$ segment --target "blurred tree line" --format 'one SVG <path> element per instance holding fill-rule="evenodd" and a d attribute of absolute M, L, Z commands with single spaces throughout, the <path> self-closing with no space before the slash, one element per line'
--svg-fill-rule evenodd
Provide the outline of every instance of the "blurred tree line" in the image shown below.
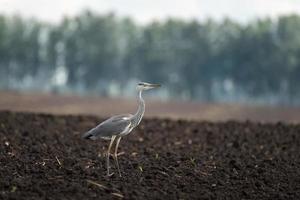
<path fill-rule="evenodd" d="M 261 19 L 245 24 L 239 24 L 229 19 L 224 19 L 221 23 L 210 20 L 203 22 L 172 19 L 162 22 L 156 22 L 146 25 L 138 25 L 128 18 L 118 18 L 112 14 L 104 15 L 97 15 L 87 10 L 74 18 L 65 18 L 58 24 L 48 24 L 32 19 L 24 19 L 19 16 L 0 16 L 0 87 L 6 89 L 25 89 L 67 91 L 82 93 L 92 92 L 110 96 L 111 85 L 115 85 L 120 91 L 125 90 L 131 80 L 138 80 L 163 83 L 167 96 L 182 99 L 189 99 L 216 102 L 229 102 L 233 101 L 296 105 L 300 104 L 300 19 L 298 15 L 282 16 L 275 20 L 267 19 Z"/>

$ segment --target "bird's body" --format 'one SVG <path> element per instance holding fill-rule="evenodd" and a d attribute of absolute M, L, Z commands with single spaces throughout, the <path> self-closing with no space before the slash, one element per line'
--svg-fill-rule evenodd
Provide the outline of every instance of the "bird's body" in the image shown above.
<path fill-rule="evenodd" d="M 120 140 L 122 137 L 128 134 L 137 126 L 138 126 L 141 121 L 145 111 L 145 103 L 142 97 L 142 91 L 154 88 L 161 86 L 157 84 L 139 83 L 137 88 L 139 92 L 138 96 L 139 106 L 137 111 L 134 115 L 130 114 L 125 114 L 114 116 L 104 121 L 94 128 L 93 128 L 84 134 L 82 138 L 95 140 L 99 138 L 104 139 L 111 140 L 108 150 L 107 159 L 107 172 L 109 176 L 109 159 L 110 149 L 115 139 L 117 139 L 114 157 L 116 161 L 119 173 L 121 177 L 121 175 L 117 158 L 117 151 Z"/>
<path fill-rule="evenodd" d="M 110 118 L 104 121 L 97 126 L 86 133 L 84 134 L 83 138 L 95 140 L 99 138 L 106 139 L 111 139 L 112 136 L 116 135 L 123 136 L 129 134 L 132 130 L 134 128 L 139 124 L 144 114 L 145 110 L 145 105 L 144 101 L 142 97 L 142 90 L 140 90 L 139 93 L 139 99 L 138 97 L 139 105 L 138 110 L 135 115 L 129 114 L 125 114 L 113 116 Z"/>
<path fill-rule="evenodd" d="M 131 119 L 133 115 L 129 114 L 122 114 L 124 115 L 120 115 L 114 116 L 104 121 L 97 126 L 86 133 L 84 134 L 83 138 L 95 140 L 99 138 L 110 140 L 112 135 L 119 135 L 123 136 L 129 134 L 134 127 L 131 125 L 133 124 Z"/>

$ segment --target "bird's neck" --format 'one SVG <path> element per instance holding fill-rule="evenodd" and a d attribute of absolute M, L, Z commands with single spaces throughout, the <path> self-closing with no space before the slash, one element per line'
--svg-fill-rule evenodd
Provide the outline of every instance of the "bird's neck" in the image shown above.
<path fill-rule="evenodd" d="M 145 103 L 142 97 L 142 90 L 139 90 L 138 97 L 138 102 L 139 104 L 137 112 L 135 113 L 132 119 L 133 119 L 133 123 L 136 127 L 139 124 L 144 114 L 145 110 Z"/>

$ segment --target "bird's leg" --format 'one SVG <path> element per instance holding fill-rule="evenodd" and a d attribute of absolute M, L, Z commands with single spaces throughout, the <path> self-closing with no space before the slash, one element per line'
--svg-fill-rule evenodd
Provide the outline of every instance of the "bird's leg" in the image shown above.
<path fill-rule="evenodd" d="M 107 167 L 107 176 L 113 175 L 109 173 L 109 163 L 110 151 L 113 143 L 116 137 L 117 136 L 112 136 L 111 139 L 108 149 L 107 154 L 107 159 L 106 157 L 107 161 L 106 159 Z"/>
<path fill-rule="evenodd" d="M 121 137 L 118 137 L 117 140 L 115 148 L 114 157 L 117 167 L 119 174 L 120 178 L 121 176 L 121 174 L 118 161 L 118 156 L 117 152 L 120 140 L 121 140 Z"/>

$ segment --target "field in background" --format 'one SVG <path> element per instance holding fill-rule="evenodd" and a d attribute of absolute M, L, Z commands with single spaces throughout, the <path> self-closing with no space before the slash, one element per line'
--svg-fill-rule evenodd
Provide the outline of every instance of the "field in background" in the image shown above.
<path fill-rule="evenodd" d="M 300 199 L 299 181 L 300 177 L 300 124 L 241 122 L 205 122 L 165 119 L 158 119 L 157 117 L 220 121 L 229 119 L 271 122 L 271 121 L 300 122 L 300 108 L 290 108 L 254 107 L 235 105 L 220 105 L 174 102 L 170 103 L 147 100 L 147 116 L 152 118 L 142 120 L 141 124 L 122 140 L 119 148 L 122 177 L 118 176 L 115 163 L 111 160 L 111 171 L 115 173 L 111 178 L 106 176 L 105 154 L 109 142 L 104 140 L 92 141 L 82 139 L 82 134 L 98 124 L 104 118 L 86 115 L 106 116 L 126 112 L 135 112 L 137 106 L 134 100 L 109 99 L 96 97 L 61 96 L 45 94 L 23 94 L 12 92 L 2 92 L 0 96 L 0 199 L 100 199 L 174 199 Z M 56 115 L 1 111 L 3 110 L 43 112 L 57 114 L 81 114 L 79 115 Z"/>
<path fill-rule="evenodd" d="M 237 120 L 242 121 L 249 120 L 253 121 L 270 122 L 284 121 L 285 122 L 300 122 L 300 108 L 286 107 L 251 106 L 240 105 L 214 104 L 207 104 L 192 102 L 163 102 L 146 98 L 146 117 L 157 117 L 183 119 L 219 121 L 230 120 Z M 112 99 L 100 97 L 83 97 L 67 95 L 65 96 L 61 96 L 52 94 L 30 93 L 25 94 L 17 92 L 10 92 L 0 92 L 0 110 L 39 112 L 58 114 L 81 114 L 88 115 L 107 116 L 124 113 L 134 113 L 137 108 L 137 102 L 133 99 Z"/>

